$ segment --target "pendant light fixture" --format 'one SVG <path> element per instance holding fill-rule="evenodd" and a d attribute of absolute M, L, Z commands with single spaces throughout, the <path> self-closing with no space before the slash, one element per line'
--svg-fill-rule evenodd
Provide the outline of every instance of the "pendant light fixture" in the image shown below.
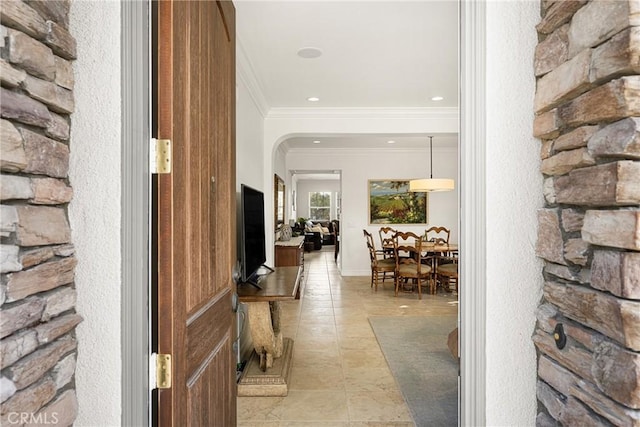
<path fill-rule="evenodd" d="M 411 180 L 409 184 L 409 192 L 426 192 L 449 191 L 454 189 L 454 179 L 434 179 L 432 171 L 433 167 L 432 136 L 429 136 L 430 156 L 430 178 L 424 179 L 419 179 Z"/>

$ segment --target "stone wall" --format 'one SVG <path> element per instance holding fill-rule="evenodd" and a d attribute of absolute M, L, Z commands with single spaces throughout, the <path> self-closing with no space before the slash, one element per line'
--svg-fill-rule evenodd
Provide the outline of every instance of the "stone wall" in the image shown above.
<path fill-rule="evenodd" d="M 77 345 L 74 328 L 83 320 L 75 311 L 76 295 L 74 284 L 75 259 L 66 207 L 74 194 L 68 180 L 70 116 L 74 109 L 72 61 L 76 58 L 76 42 L 68 32 L 70 1 L 3 0 L 0 9 L 1 24 L 0 49 L 0 127 L 0 210 L 0 258 L 2 278 L 0 284 L 0 398 L 0 425 L 71 425 L 76 417 L 77 407 L 74 379 Z"/>
<path fill-rule="evenodd" d="M 536 49 L 534 64 L 537 86 L 534 104 L 534 135 L 540 139 L 546 206 L 539 211 L 539 234 L 536 248 L 538 256 L 544 259 L 544 298 L 539 307 L 533 340 L 538 350 L 538 425 L 603 425 L 640 426 L 640 55 L 640 3 L 636 0 L 566 0 L 541 0 L 541 22 L 537 26 L 540 42 Z"/>

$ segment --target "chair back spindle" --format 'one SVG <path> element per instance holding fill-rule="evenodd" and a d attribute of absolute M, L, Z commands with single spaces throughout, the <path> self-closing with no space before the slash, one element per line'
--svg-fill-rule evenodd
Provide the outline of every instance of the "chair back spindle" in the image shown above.
<path fill-rule="evenodd" d="M 387 226 L 379 228 L 379 234 L 380 238 L 381 248 L 385 257 L 388 258 L 392 257 L 393 251 L 393 235 L 398 231 L 390 227 L 385 227 Z"/>

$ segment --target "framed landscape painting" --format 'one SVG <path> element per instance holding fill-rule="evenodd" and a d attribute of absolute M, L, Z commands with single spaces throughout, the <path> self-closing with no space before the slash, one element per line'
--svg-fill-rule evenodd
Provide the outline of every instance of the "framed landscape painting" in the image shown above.
<path fill-rule="evenodd" d="M 428 224 L 428 193 L 424 192 L 409 192 L 409 180 L 368 180 L 369 209 L 369 224 Z"/>

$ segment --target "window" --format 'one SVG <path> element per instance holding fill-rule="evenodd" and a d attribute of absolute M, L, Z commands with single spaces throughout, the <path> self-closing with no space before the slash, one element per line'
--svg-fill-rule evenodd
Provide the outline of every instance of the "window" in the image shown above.
<path fill-rule="evenodd" d="M 328 221 L 330 220 L 331 200 L 331 192 L 309 192 L 309 211 L 310 219 L 315 220 Z"/>

